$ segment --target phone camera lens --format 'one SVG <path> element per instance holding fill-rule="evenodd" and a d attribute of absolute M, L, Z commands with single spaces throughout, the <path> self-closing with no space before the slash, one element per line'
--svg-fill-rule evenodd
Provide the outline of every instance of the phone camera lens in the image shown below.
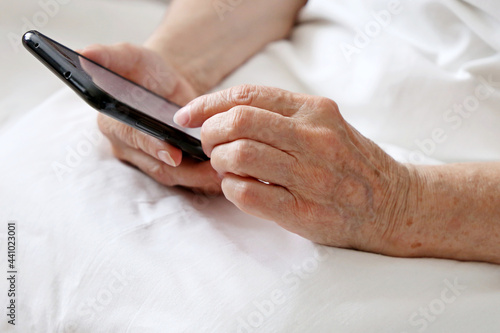
<path fill-rule="evenodd" d="M 71 78 L 72 73 L 69 71 L 68 71 L 64 73 L 64 77 L 67 79 Z"/>

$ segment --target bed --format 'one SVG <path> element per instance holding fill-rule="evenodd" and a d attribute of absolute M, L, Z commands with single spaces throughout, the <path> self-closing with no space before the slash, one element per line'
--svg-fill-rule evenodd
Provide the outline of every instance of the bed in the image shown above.
<path fill-rule="evenodd" d="M 137 170 L 115 159 L 107 142 L 96 128 L 96 113 L 54 77 L 16 42 L 23 31 L 35 28 L 75 49 L 93 43 L 142 42 L 159 22 L 169 2 L 94 0 L 0 1 L 1 5 L 0 106 L 0 245 L 1 266 L 9 279 L 7 236 L 9 223 L 16 226 L 15 288 L 16 326 L 9 324 L 10 316 L 1 315 L 0 332 L 428 332 L 500 332 L 500 266 L 491 264 L 426 258 L 406 259 L 316 245 L 269 222 L 242 213 L 222 197 L 199 196 L 183 189 L 162 187 Z M 218 89 L 246 83 L 274 86 L 294 91 L 330 97 L 338 102 L 341 112 L 351 124 L 401 162 L 430 163 L 500 160 L 500 7 L 497 2 L 484 0 L 355 1 L 310 0 L 289 40 L 272 43 L 222 82 Z M 10 281 L 4 277 L 0 281 L 1 307 L 10 305 Z M 463 105 L 463 114 L 453 111 L 455 105 Z M 489 92 L 486 98 L 477 95 L 479 90 Z M 433 135 L 439 129 L 445 135 Z"/>

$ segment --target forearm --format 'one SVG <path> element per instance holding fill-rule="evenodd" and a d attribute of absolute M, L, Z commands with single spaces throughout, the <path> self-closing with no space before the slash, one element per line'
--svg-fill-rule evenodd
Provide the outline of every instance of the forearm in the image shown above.
<path fill-rule="evenodd" d="M 177 70 L 187 78 L 198 93 L 202 94 L 214 86 L 235 69 L 270 42 L 286 37 L 294 23 L 298 11 L 305 4 L 306 0 L 246 0 L 226 2 L 217 2 L 202 0 L 179 0 L 172 3 L 164 20 L 145 45 L 161 53 Z M 217 7 L 217 4 L 224 4 L 228 6 Z"/>
<path fill-rule="evenodd" d="M 474 260 L 500 263 L 500 163 L 479 163 L 477 164 L 457 164 L 437 166 L 422 166 L 414 167 L 414 180 L 410 197 L 410 203 L 406 218 L 398 224 L 393 245 L 398 255 L 409 256 L 424 256 L 450 258 L 462 260 Z"/>

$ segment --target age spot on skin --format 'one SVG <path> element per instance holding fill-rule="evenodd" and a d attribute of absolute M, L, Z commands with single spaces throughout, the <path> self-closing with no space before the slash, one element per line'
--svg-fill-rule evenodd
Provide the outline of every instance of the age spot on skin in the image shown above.
<path fill-rule="evenodd" d="M 419 242 L 414 242 L 416 243 L 411 244 L 411 247 L 412 249 L 417 248 L 422 246 L 423 245 Z"/>
<path fill-rule="evenodd" d="M 406 224 L 408 225 L 406 226 L 410 226 L 414 223 L 413 222 L 412 218 L 410 218 L 408 219 Z"/>

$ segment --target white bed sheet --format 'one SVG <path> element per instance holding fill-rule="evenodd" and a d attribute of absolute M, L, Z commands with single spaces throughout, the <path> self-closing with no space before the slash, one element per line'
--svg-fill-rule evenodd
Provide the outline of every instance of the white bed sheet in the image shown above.
<path fill-rule="evenodd" d="M 499 332 L 500 268 L 495 265 L 432 259 L 406 259 L 318 246 L 265 221 L 241 213 L 223 198 L 205 198 L 181 190 L 162 187 L 141 173 L 111 157 L 109 146 L 96 129 L 95 113 L 22 50 L 16 52 L 4 38 L 1 51 L 0 134 L 1 267 L 6 267 L 6 225 L 9 220 L 17 223 L 18 243 L 17 326 L 12 328 L 4 315 L 0 321 L 1 332 L 440 332 Z M 457 0 L 403 2 L 402 10 L 348 62 L 339 45 L 355 42 L 356 30 L 374 23 L 373 11 L 388 10 L 386 1 L 345 1 L 311 0 L 290 40 L 273 43 L 223 82 L 221 88 L 243 83 L 263 84 L 330 97 L 338 101 L 345 118 L 400 160 L 434 163 L 462 160 L 499 160 L 500 90 L 498 86 L 467 116 L 449 123 L 444 117 L 450 108 L 472 98 L 483 77 L 500 81 L 499 22 L 474 6 L 487 9 L 491 14 L 500 13 L 492 1 L 469 1 L 473 6 Z M 62 6 L 41 30 L 75 48 L 94 42 L 142 41 L 160 20 L 165 4 L 159 2 L 74 0 Z M 37 2 L 11 2 L 1 0 L 2 35 L 20 31 L 23 17 L 31 17 L 41 9 Z M 447 138 L 433 145 L 428 141 L 436 129 L 442 129 Z M 8 304 L 6 279 L 0 279 L 1 305 Z M 431 155 L 420 149 L 416 141 L 426 143 Z M 69 167 L 55 171 L 54 165 Z"/>

